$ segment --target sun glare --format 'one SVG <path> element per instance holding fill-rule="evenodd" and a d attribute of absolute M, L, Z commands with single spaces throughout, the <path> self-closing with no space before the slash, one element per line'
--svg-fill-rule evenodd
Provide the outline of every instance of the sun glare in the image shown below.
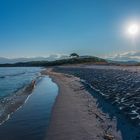
<path fill-rule="evenodd" d="M 135 23 L 136 24 L 132 24 L 128 26 L 128 34 L 132 36 L 134 36 L 138 35 L 139 31 L 139 25 Z"/>

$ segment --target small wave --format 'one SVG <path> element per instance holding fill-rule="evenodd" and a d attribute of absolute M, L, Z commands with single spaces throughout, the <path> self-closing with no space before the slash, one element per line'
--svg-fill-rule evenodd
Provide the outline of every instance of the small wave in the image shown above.
<path fill-rule="evenodd" d="M 12 74 L 4 75 L 0 76 L 0 79 L 3 79 L 9 77 L 18 76 L 23 75 L 27 72 L 24 72 L 20 73 Z"/>
<path fill-rule="evenodd" d="M 16 111 L 18 109 L 28 100 L 29 96 L 32 92 L 36 84 L 36 81 L 38 78 L 34 80 L 32 80 L 32 82 L 30 84 L 24 87 L 19 90 L 14 94 L 12 94 L 12 96 L 4 98 L 5 99 L 1 100 L 0 105 L 0 124 L 2 124 L 9 119 L 10 115 Z"/>
<path fill-rule="evenodd" d="M 5 78 L 5 76 L 0 76 L 1 79 Z"/>

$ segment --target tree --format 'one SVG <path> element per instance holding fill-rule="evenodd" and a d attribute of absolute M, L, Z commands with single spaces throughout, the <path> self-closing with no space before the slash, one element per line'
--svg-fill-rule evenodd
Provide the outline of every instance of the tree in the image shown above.
<path fill-rule="evenodd" d="M 78 58 L 80 56 L 76 53 L 72 53 L 71 52 L 70 57 L 74 57 Z"/>

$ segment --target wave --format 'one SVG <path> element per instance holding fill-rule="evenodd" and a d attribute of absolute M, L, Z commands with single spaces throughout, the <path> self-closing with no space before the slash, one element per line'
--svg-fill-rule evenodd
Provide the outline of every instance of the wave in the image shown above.
<path fill-rule="evenodd" d="M 32 80 L 30 84 L 20 89 L 16 92 L 10 96 L 8 97 L 6 97 L 0 101 L 0 124 L 2 124 L 9 119 L 10 115 L 13 113 L 23 105 L 27 100 L 29 96 L 32 92 L 34 88 L 36 85 L 36 81 L 37 81 L 39 77 L 38 77 L 34 80 Z"/>
<path fill-rule="evenodd" d="M 12 74 L 2 75 L 1 74 L 0 79 L 3 79 L 9 77 L 18 76 L 23 75 L 27 72 L 24 72 L 20 73 Z"/>

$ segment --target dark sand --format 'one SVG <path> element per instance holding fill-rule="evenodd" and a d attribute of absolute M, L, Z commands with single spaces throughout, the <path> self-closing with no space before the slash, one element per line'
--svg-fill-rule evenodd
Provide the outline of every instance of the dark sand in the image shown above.
<path fill-rule="evenodd" d="M 115 119 L 111 120 L 110 119 L 108 115 L 104 114 L 101 110 L 97 108 L 96 101 L 85 89 L 78 78 L 64 74 L 60 73 L 52 72 L 51 69 L 47 69 L 49 70 L 42 72 L 47 74 L 58 84 L 59 88 L 59 94 L 53 109 L 52 116 L 49 127 L 46 140 L 105 140 L 103 139 L 111 140 L 115 139 L 116 140 L 122 140 L 121 133 L 117 132 L 116 121 Z"/>
<path fill-rule="evenodd" d="M 58 72 L 70 74 L 85 80 L 85 82 L 89 84 L 97 90 L 98 90 L 100 95 L 101 95 L 112 104 L 117 107 L 120 112 L 132 123 L 140 126 L 140 85 L 140 67 L 133 67 L 109 66 L 100 66 L 92 65 L 94 66 L 78 67 L 73 68 L 63 67 L 55 69 Z"/>
<path fill-rule="evenodd" d="M 138 66 L 116 66 L 94 65 L 82 65 L 76 66 L 72 65 L 74 66 L 68 66 L 54 67 L 53 71 L 65 74 L 68 74 L 73 75 L 79 78 L 85 80 L 81 83 L 84 83 L 86 89 L 93 97 L 97 99 L 96 105 L 106 114 L 108 114 L 110 118 L 115 118 L 117 123 L 117 128 L 121 133 L 123 140 L 140 140 L 140 86 L 140 67 Z"/>

